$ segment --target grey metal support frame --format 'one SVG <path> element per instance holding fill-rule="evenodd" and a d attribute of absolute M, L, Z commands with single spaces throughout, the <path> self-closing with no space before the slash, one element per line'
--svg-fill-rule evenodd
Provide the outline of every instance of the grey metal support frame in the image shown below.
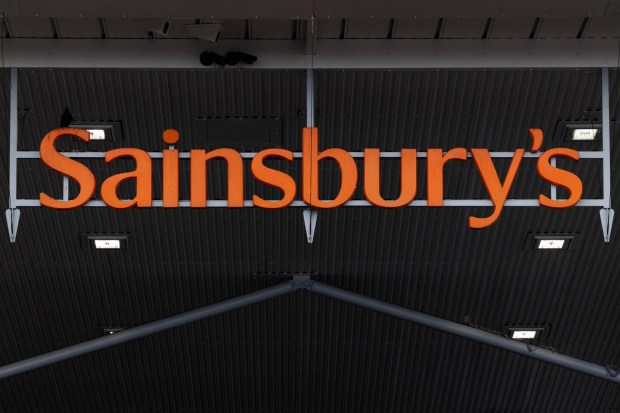
<path fill-rule="evenodd" d="M 610 242 L 614 211 L 611 207 L 611 154 L 609 100 L 609 71 L 604 67 L 601 71 L 602 81 L 602 113 L 603 149 L 599 151 L 579 151 L 580 159 L 597 159 L 602 163 L 603 193 L 601 198 L 581 199 L 575 206 L 580 207 L 598 207 L 605 241 Z M 18 138 L 17 108 L 18 96 L 18 68 L 11 68 L 10 139 L 10 191 L 9 207 L 6 211 L 6 218 L 11 242 L 15 242 L 20 215 L 19 207 L 41 207 L 39 199 L 21 199 L 17 195 L 18 160 L 23 159 L 40 159 L 40 153 L 36 151 L 20 151 L 17 144 Z M 306 127 L 315 127 L 315 83 L 313 68 L 308 68 L 306 78 Z M 305 208 L 303 215 L 308 244 L 313 242 L 318 218 L 317 210 L 311 208 L 302 200 L 295 200 L 288 206 Z M 489 207 L 493 206 L 491 199 L 445 199 L 443 207 L 475 207 L 480 206 Z M 540 207 L 539 199 L 507 199 L 503 206 L 508 207 Z M 105 159 L 105 152 L 70 152 L 61 154 L 70 158 Z M 362 199 L 346 201 L 346 207 L 372 207 L 371 203 Z M 69 200 L 69 179 L 63 176 L 62 187 L 62 200 Z M 512 158 L 515 152 L 490 152 L 491 158 Z M 207 207 L 228 207 L 227 200 L 209 200 Z M 380 158 L 397 159 L 401 157 L 401 152 L 381 152 Z M 411 207 L 423 207 L 428 206 L 425 199 L 415 199 L 406 206 Z M 104 207 L 107 205 L 101 200 L 91 200 L 83 206 L 90 207 Z M 240 154 L 243 159 L 253 159 L 257 153 L 244 152 Z M 162 152 L 147 152 L 152 159 L 162 159 Z M 523 158 L 537 158 L 541 156 L 541 152 L 532 153 L 526 152 Z M 364 158 L 364 152 L 348 152 L 354 159 Z M 188 199 L 179 200 L 179 207 L 186 208 L 191 206 Z M 557 188 L 551 184 L 550 193 L 552 199 L 557 199 Z M 160 199 L 153 199 L 152 207 L 162 207 L 164 202 Z M 179 159 L 188 160 L 190 156 L 189 152 L 179 153 Z M 243 207 L 254 207 L 253 201 L 249 199 L 244 201 Z M 425 158 L 428 153 L 421 151 L 416 153 L 418 158 Z M 293 159 L 302 159 L 302 152 L 294 152 Z M 551 159 L 551 164 L 555 166 L 555 159 Z"/>
<path fill-rule="evenodd" d="M 196 309 L 145 324 L 112 334 L 44 354 L 0 367 L 0 380 L 42 367 L 121 344 L 198 321 L 291 293 L 299 288 L 294 282 L 285 282 L 280 284 Z"/>
<path fill-rule="evenodd" d="M 611 207 L 611 154 L 610 131 L 610 118 L 609 95 L 609 72 L 607 68 L 602 68 L 602 111 L 603 153 L 603 195 L 604 205 L 600 212 L 601 221 L 605 242 L 609 242 L 613 223 L 614 211 Z"/>
<path fill-rule="evenodd" d="M 306 126 L 310 128 L 315 126 L 314 118 L 315 110 L 314 72 L 312 68 L 307 69 L 306 84 L 306 107 L 307 117 Z M 313 241 L 318 217 L 318 212 L 316 209 L 308 208 L 303 211 L 304 226 L 306 233 L 308 243 L 312 245 Z M 314 25 L 314 19 L 312 19 L 310 23 Z M 314 26 L 311 29 L 314 36 Z"/>
<path fill-rule="evenodd" d="M 98 338 L 4 366 L 0 368 L 0 380 L 52 364 L 121 344 L 207 318 L 291 293 L 298 289 L 306 289 L 310 292 L 428 327 L 447 333 L 475 341 L 563 367 L 620 384 L 620 377 L 613 369 L 510 339 L 482 330 L 372 298 L 315 281 L 306 275 L 300 275 L 287 282 L 166 318 L 106 336 Z"/>
<path fill-rule="evenodd" d="M 17 161 L 18 119 L 18 75 L 17 68 L 10 68 L 10 108 L 9 121 L 10 125 L 9 140 L 9 208 L 5 211 L 10 240 L 11 242 L 15 242 L 19 220 L 20 212 L 17 208 Z"/>
<path fill-rule="evenodd" d="M 371 310 L 380 313 L 388 315 L 438 330 L 450 334 L 458 336 L 519 354 L 549 363 L 557 365 L 620 384 L 620 376 L 612 374 L 610 369 L 590 362 L 557 353 L 546 349 L 533 346 L 523 342 L 507 338 L 482 330 L 403 307 L 318 282 L 313 282 L 311 286 L 307 288 L 314 293 Z"/>

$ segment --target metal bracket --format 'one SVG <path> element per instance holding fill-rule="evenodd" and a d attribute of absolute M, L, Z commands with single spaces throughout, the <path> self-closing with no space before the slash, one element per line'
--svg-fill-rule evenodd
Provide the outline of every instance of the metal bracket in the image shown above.
<path fill-rule="evenodd" d="M 20 215 L 20 209 L 8 209 L 5 211 L 6 217 L 8 230 L 9 232 L 10 242 L 13 243 L 16 241 L 16 237 L 18 226 Z"/>
<path fill-rule="evenodd" d="M 614 214 L 614 210 L 610 208 L 604 208 L 599 211 L 603 232 L 605 242 L 610 242 L 610 238 L 613 221 Z"/>
<path fill-rule="evenodd" d="M 313 281 L 309 275 L 296 275 L 292 277 L 294 279 L 290 281 L 291 285 L 291 286 L 294 290 L 301 289 L 306 289 L 312 291 Z"/>
<path fill-rule="evenodd" d="M 318 212 L 313 209 L 307 209 L 303 211 L 303 215 L 305 227 L 307 238 L 307 242 L 311 244 L 313 241 L 318 216 Z"/>

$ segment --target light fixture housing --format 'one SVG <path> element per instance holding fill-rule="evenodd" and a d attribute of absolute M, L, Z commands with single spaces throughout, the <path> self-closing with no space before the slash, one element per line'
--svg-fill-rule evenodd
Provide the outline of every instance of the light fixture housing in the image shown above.
<path fill-rule="evenodd" d="M 571 140 L 576 141 L 592 141 L 597 140 L 600 133 L 600 129 L 596 128 L 573 128 L 572 131 Z"/>
<path fill-rule="evenodd" d="M 561 122 L 562 126 L 562 140 L 574 142 L 595 141 L 600 140 L 602 135 L 602 124 L 599 122 L 586 121 L 582 122 Z"/>
<path fill-rule="evenodd" d="M 565 250 L 569 249 L 571 243 L 574 237 L 570 235 L 535 235 L 534 249 L 539 250 Z"/>
<path fill-rule="evenodd" d="M 83 129 L 89 131 L 90 135 L 90 140 L 94 142 L 108 142 L 116 140 L 122 140 L 122 130 L 120 122 L 110 121 L 92 122 L 94 121 L 73 121 L 68 127 Z"/>
<path fill-rule="evenodd" d="M 128 240 L 129 236 L 126 234 L 83 234 L 82 239 L 82 245 L 83 249 L 92 250 L 126 250 L 128 247 Z"/>
<path fill-rule="evenodd" d="M 525 250 L 544 251 L 563 251 L 575 249 L 577 245 L 577 234 L 571 233 L 530 233 L 527 237 L 524 247 Z"/>
<path fill-rule="evenodd" d="M 539 342 L 542 335 L 546 328 L 539 326 L 532 327 L 528 326 L 508 326 L 507 329 L 509 338 L 520 341 L 531 342 Z"/>
<path fill-rule="evenodd" d="M 104 335 L 111 335 L 119 332 L 125 330 L 125 328 L 123 327 L 114 327 L 106 326 L 108 327 L 103 327 Z"/>

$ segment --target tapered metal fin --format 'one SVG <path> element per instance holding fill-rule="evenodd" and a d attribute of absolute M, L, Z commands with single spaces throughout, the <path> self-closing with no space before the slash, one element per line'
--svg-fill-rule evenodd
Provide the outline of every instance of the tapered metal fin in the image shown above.
<path fill-rule="evenodd" d="M 9 232 L 10 242 L 15 243 L 18 226 L 20 215 L 20 209 L 8 209 L 5 211 L 6 217 L 8 230 Z"/>
<path fill-rule="evenodd" d="M 304 222 L 307 238 L 307 243 L 313 243 L 313 240 L 317 221 L 318 215 L 317 210 L 307 209 L 303 211 Z"/>
<path fill-rule="evenodd" d="M 605 242 L 609 242 L 610 238 L 613 221 L 614 214 L 614 210 L 610 208 L 604 208 L 599 211 L 600 215 L 603 232 Z"/>

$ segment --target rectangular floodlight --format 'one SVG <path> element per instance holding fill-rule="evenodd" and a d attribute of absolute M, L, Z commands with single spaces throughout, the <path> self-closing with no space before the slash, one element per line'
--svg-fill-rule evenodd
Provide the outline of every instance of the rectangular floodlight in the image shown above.
<path fill-rule="evenodd" d="M 538 341 L 544 329 L 543 327 L 509 327 L 508 329 L 510 338 L 515 340 L 526 341 Z"/>
<path fill-rule="evenodd" d="M 599 134 L 600 129 L 590 128 L 576 128 L 572 130 L 571 140 L 576 141 L 591 141 L 596 140 Z"/>
<path fill-rule="evenodd" d="M 121 240 L 119 239 L 94 239 L 93 241 L 95 249 L 120 249 L 121 247 Z"/>
<path fill-rule="evenodd" d="M 107 335 L 111 335 L 124 330 L 124 328 L 122 327 L 103 327 L 104 334 Z"/>
<path fill-rule="evenodd" d="M 90 140 L 106 141 L 106 134 L 104 129 L 87 129 L 87 130 L 90 134 Z"/>
<path fill-rule="evenodd" d="M 83 239 L 84 241 L 82 245 L 84 249 L 97 250 L 127 250 L 127 235 L 103 234 L 83 234 Z"/>
<path fill-rule="evenodd" d="M 579 121 L 577 122 L 560 122 L 559 127 L 560 125 L 559 133 L 561 133 L 563 141 L 595 141 L 601 139 L 602 131 L 602 123 L 584 122 Z"/>
<path fill-rule="evenodd" d="M 122 134 L 122 130 L 120 122 L 116 121 L 72 121 L 69 127 L 87 130 L 90 134 L 90 141 L 106 142 L 123 139 Z"/>
<path fill-rule="evenodd" d="M 534 244 L 533 248 L 536 250 L 566 250 L 568 249 L 573 238 L 573 235 L 534 235 Z"/>

